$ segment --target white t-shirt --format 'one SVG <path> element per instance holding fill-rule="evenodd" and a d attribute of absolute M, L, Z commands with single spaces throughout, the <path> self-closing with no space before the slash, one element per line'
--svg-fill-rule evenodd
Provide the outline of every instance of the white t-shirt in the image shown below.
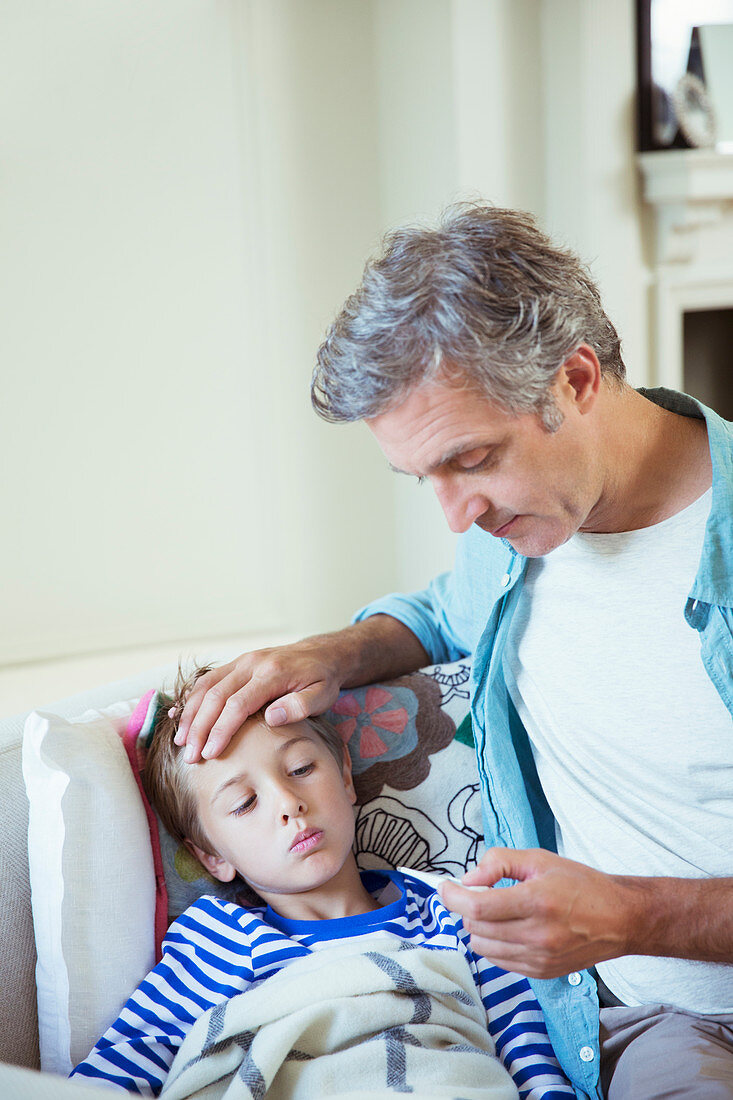
<path fill-rule="evenodd" d="M 609 873 L 680 877 L 727 876 L 733 874 L 733 730 L 730 716 L 701 664 L 699 635 L 685 623 L 684 609 L 699 562 L 712 490 L 680 513 L 649 528 L 618 534 L 578 534 L 543 558 L 532 559 L 511 626 L 506 665 L 508 689 L 529 736 L 543 789 L 556 819 L 558 852 Z M 701 1012 L 733 1012 L 733 966 L 642 956 L 611 960 L 597 966 L 608 988 L 626 1004 L 670 1003 Z"/>

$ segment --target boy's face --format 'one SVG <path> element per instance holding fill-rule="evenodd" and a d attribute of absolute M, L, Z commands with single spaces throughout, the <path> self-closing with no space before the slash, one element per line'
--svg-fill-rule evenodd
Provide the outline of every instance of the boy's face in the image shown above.
<path fill-rule="evenodd" d="M 245 722 L 221 756 L 193 766 L 193 781 L 201 823 L 216 855 L 195 851 L 208 870 L 222 881 L 231 881 L 237 872 L 267 901 L 281 894 L 297 894 L 317 889 L 339 875 L 351 851 L 354 834 L 353 806 L 356 800 L 347 753 L 342 768 L 317 734 L 304 722 L 276 728 L 266 727 L 259 718 Z"/>

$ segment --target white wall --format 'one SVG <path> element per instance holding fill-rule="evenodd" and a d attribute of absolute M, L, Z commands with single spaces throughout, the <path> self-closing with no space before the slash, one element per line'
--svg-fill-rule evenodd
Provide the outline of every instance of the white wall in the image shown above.
<path fill-rule="evenodd" d="M 314 353 L 326 321 L 358 277 L 363 256 L 379 232 L 374 84 L 369 7 L 322 0 L 303 4 L 196 0 L 72 0 L 60 7 L 46 0 L 17 0 L 5 9 L 0 60 L 4 84 L 4 347 L 3 516 L 0 663 L 117 647 L 234 633 L 277 634 L 337 624 L 347 607 L 385 588 L 394 558 L 389 478 L 374 471 L 372 450 L 360 429 L 329 430 L 309 412 L 308 384 Z M 354 531 L 369 534 L 378 516 L 382 531 L 367 553 L 353 553 Z"/>
<path fill-rule="evenodd" d="M 255 58 L 251 76 L 257 110 L 257 159 L 260 177 L 263 266 L 261 275 L 266 306 L 261 319 L 267 345 L 264 370 L 274 398 L 266 420 L 269 438 L 262 474 L 267 479 L 277 470 L 284 494 L 257 519 L 275 531 L 283 563 L 259 579 L 261 588 L 280 603 L 282 622 L 298 634 L 342 625 L 350 611 L 389 586 L 395 559 L 390 477 L 361 425 L 330 427 L 319 420 L 310 409 L 309 386 L 316 350 L 331 318 L 358 280 L 365 256 L 374 246 L 381 231 L 378 182 L 378 137 L 371 4 L 318 0 L 303 4 L 288 0 L 264 0 L 246 6 L 250 17 L 243 21 L 242 38 L 254 43 Z"/>
<path fill-rule="evenodd" d="M 635 5 L 629 0 L 541 0 L 542 129 L 544 140 L 545 180 L 544 221 L 548 232 L 574 249 L 589 263 L 602 295 L 606 310 L 622 336 L 622 350 L 633 385 L 650 384 L 649 311 L 650 272 L 643 242 L 641 184 L 635 158 L 635 90 L 636 86 Z"/>
<path fill-rule="evenodd" d="M 251 244 L 251 181 L 244 167 L 230 20 L 202 0 L 49 3 L 44 0 L 21 0 L 1 35 L 5 148 L 3 322 L 4 398 L 3 469 L 15 473 L 3 481 L 3 590 L 1 660 L 8 661 L 179 636 L 232 629 L 248 616 L 263 628 L 277 628 L 282 612 L 250 578 L 259 565 L 250 523 L 284 487 L 252 478 L 245 497 L 231 468 L 261 465 L 267 441 L 257 372 L 242 366 L 258 356 L 257 311 L 242 306 L 257 290 L 257 253 Z M 257 539 L 265 562 L 277 553 L 276 533 L 264 525 Z"/>
<path fill-rule="evenodd" d="M 450 564 L 454 544 L 429 490 L 392 476 L 363 426 L 325 426 L 309 411 L 308 386 L 316 345 L 385 229 L 401 221 L 432 217 L 451 199 L 474 196 L 528 209 L 591 262 L 624 339 L 634 379 L 645 381 L 647 330 L 638 194 L 633 163 L 633 2 L 592 0 L 188 0 L 66 0 L 7 0 L 0 21 L 3 152 L 3 404 L 0 571 L 0 665 L 139 645 L 162 646 L 226 635 L 276 637 L 337 626 L 358 604 L 388 589 L 419 585 Z"/>

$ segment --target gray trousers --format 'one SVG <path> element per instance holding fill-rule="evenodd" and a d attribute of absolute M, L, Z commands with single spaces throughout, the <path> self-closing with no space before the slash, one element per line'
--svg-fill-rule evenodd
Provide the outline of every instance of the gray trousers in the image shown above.
<path fill-rule="evenodd" d="M 662 1004 L 633 1007 L 624 1006 L 599 981 L 600 1011 L 601 1079 L 606 1100 L 665 1100 L 669 1098 L 692 1098 L 696 1100 L 731 1100 L 733 1096 L 733 1014 L 703 1015 Z"/>

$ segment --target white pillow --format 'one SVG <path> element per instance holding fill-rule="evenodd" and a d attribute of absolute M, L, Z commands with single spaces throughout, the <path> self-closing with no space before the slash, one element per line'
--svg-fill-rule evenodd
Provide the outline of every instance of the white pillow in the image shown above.
<path fill-rule="evenodd" d="M 66 1075 L 88 1052 L 117 1015 L 126 998 L 154 964 L 155 877 L 146 815 L 121 737 L 135 702 L 120 702 L 102 711 L 90 711 L 71 721 L 47 712 L 33 712 L 26 720 L 23 743 L 23 771 L 29 799 L 29 862 L 33 915 L 38 960 L 36 969 L 41 1069 Z"/>

